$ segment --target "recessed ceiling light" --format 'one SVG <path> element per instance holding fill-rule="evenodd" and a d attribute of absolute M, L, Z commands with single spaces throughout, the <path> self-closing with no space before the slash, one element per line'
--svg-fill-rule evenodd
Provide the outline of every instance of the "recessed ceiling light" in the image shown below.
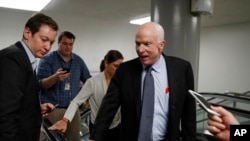
<path fill-rule="evenodd" d="M 148 17 L 140 18 L 141 19 L 131 20 L 130 23 L 133 24 L 142 25 L 143 24 L 151 21 L 151 17 L 149 15 Z"/>
<path fill-rule="evenodd" d="M 32 11 L 41 11 L 47 4 L 51 2 L 51 0 L 0 0 L 0 7 L 16 9 Z"/>

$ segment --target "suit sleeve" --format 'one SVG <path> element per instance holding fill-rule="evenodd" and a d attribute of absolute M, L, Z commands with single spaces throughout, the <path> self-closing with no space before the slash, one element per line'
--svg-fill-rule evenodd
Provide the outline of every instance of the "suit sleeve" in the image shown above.
<path fill-rule="evenodd" d="M 95 120 L 94 126 L 91 133 L 90 138 L 91 139 L 98 141 L 102 141 L 104 137 L 104 136 L 108 130 L 110 125 L 111 124 L 116 113 L 120 105 L 120 95 L 119 82 L 118 68 L 116 73 L 113 77 L 109 87 L 106 94 L 103 99 L 99 110 L 97 116 Z"/>
<path fill-rule="evenodd" d="M 184 105 L 182 117 L 181 116 L 182 134 L 183 140 L 186 141 L 196 140 L 196 106 L 195 101 L 192 96 L 188 93 L 188 90 L 186 90 L 186 99 Z M 189 62 L 186 68 L 186 82 L 187 88 L 193 90 L 194 88 L 194 82 L 193 71 L 190 63 Z"/>
<path fill-rule="evenodd" d="M 21 60 L 18 60 L 22 58 L 13 57 L 16 55 L 12 55 L 14 56 L 9 56 L 1 57 L 0 64 L 1 67 L 0 72 L 0 112 L 0 139 L 3 140 L 10 141 L 14 140 L 18 140 L 18 134 L 19 134 L 17 122 L 20 118 L 19 111 L 22 110 L 20 105 L 24 94 L 25 82 L 25 76 L 26 76 L 25 72 L 25 68 L 23 64 L 20 64 Z"/>
<path fill-rule="evenodd" d="M 91 84 L 91 78 L 86 81 L 86 82 L 83 86 L 79 93 L 77 95 L 71 102 L 64 115 L 64 117 L 66 117 L 71 122 L 74 117 L 75 114 L 79 106 L 92 96 L 93 92 L 94 94 L 93 89 L 94 89 L 92 85 Z"/>

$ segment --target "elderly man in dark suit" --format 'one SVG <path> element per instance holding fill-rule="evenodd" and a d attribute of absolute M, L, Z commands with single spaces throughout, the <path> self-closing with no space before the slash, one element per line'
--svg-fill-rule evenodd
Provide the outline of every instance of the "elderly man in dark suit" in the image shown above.
<path fill-rule="evenodd" d="M 42 118 L 48 116 L 47 110 L 55 108 L 53 104 L 47 103 L 40 105 L 38 93 L 38 84 L 36 78 L 35 70 L 36 66 L 36 58 L 41 58 L 47 53 L 48 53 L 56 37 L 58 29 L 57 23 L 50 17 L 41 13 L 37 13 L 30 18 L 26 23 L 23 32 L 23 36 L 22 40 L 0 51 L 0 121 L 0 141 L 39 141 L 40 130 Z"/>
<path fill-rule="evenodd" d="M 178 141 L 182 139 L 184 141 L 196 141 L 196 107 L 194 99 L 188 94 L 188 89 L 194 89 L 193 71 L 190 63 L 180 58 L 165 56 L 162 52 L 165 45 L 164 34 L 163 28 L 158 23 L 150 22 L 140 26 L 135 37 L 136 49 L 138 56 L 138 58 L 126 62 L 120 65 L 115 74 L 107 91 L 107 93 L 103 100 L 89 140 L 102 141 L 109 126 L 118 108 L 121 106 L 121 141 Z M 151 94 L 147 92 L 152 90 L 144 90 L 144 86 L 143 82 L 146 77 L 148 68 L 152 69 L 150 76 L 154 78 L 151 81 L 153 86 L 152 91 L 153 95 L 153 104 L 143 98 Z M 151 123 L 151 125 L 146 124 Z"/>

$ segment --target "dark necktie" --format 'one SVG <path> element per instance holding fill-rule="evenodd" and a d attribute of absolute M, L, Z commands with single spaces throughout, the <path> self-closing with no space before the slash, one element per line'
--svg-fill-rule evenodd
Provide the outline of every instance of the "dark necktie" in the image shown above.
<path fill-rule="evenodd" d="M 140 125 L 138 141 L 152 141 L 152 129 L 154 110 L 154 81 L 153 77 L 151 73 L 152 69 L 152 67 L 150 67 L 146 68 L 146 72 L 147 71 L 144 79 L 143 90 L 142 107 Z"/>

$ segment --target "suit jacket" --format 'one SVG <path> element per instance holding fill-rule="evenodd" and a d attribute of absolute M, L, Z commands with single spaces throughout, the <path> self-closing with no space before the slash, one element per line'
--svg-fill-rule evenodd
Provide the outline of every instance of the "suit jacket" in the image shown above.
<path fill-rule="evenodd" d="M 14 45 L 12 45 L 0 51 L 0 106 L 0 140 L 7 141 L 38 141 L 39 139 L 41 123 L 41 111 L 39 101 L 36 77 L 33 71 L 32 66 L 22 44 L 18 42 Z"/>
<path fill-rule="evenodd" d="M 121 105 L 121 127 L 122 137 L 121 137 L 123 141 L 137 141 L 138 137 L 140 123 L 141 105 L 141 89 L 142 65 L 137 57 L 136 59 L 126 62 L 120 65 L 115 74 L 108 89 L 107 93 L 103 99 L 101 107 L 97 116 L 93 130 L 90 138 L 97 141 L 101 141 L 107 130 L 119 106 Z M 167 132 L 164 140 L 171 141 L 179 141 L 181 137 L 183 141 L 192 141 L 196 140 L 196 108 L 195 101 L 188 92 L 189 89 L 194 89 L 194 84 L 193 73 L 192 68 L 190 63 L 184 60 L 178 58 L 172 57 L 167 57 L 163 55 L 165 59 L 167 67 L 168 77 L 168 81 L 170 89 L 170 93 L 169 102 L 169 110 Z"/>

